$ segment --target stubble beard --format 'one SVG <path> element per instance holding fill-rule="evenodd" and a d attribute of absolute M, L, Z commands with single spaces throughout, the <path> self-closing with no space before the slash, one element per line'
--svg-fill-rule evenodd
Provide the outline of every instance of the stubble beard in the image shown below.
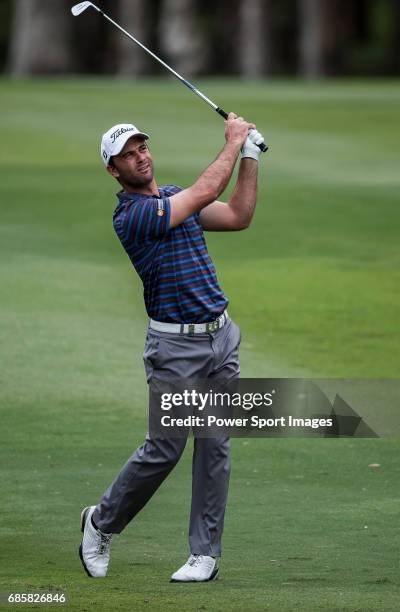
<path fill-rule="evenodd" d="M 151 184 L 153 180 L 154 175 L 152 162 L 149 162 L 150 170 L 150 174 L 143 175 L 137 171 L 137 173 L 132 171 L 126 174 L 126 176 L 121 176 L 121 182 L 126 186 L 132 189 L 139 187 L 143 187 Z"/>

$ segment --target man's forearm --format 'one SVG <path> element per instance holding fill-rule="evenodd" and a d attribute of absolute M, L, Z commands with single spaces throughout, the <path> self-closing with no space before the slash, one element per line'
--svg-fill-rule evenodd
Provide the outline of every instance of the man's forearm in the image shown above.
<path fill-rule="evenodd" d="M 226 143 L 219 155 L 204 171 L 192 186 L 170 197 L 170 216 L 169 225 L 172 229 L 194 213 L 198 213 L 218 199 L 219 195 L 225 190 L 232 175 L 239 153 L 248 134 L 249 130 L 255 128 L 254 124 L 249 123 L 230 112 L 224 127 Z"/>
<path fill-rule="evenodd" d="M 240 143 L 231 142 L 227 142 L 217 157 L 206 169 L 200 176 L 194 184 L 191 189 L 196 195 L 201 203 L 203 200 L 205 205 L 217 199 L 227 186 L 232 175 L 240 150 Z M 203 208 L 200 204 L 199 209 Z"/>
<path fill-rule="evenodd" d="M 235 215 L 240 225 L 244 227 L 249 225 L 254 214 L 256 204 L 257 194 L 258 162 L 250 158 L 245 158 L 241 160 L 237 182 L 231 196 L 228 201 L 228 205 Z"/>

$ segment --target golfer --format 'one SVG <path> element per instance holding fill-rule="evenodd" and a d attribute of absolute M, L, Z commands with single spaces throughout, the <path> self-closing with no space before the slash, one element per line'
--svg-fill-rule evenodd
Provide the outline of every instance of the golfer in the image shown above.
<path fill-rule="evenodd" d="M 240 330 L 227 313 L 228 301 L 218 282 L 214 266 L 208 253 L 203 231 L 233 231 L 247 229 L 253 216 L 256 202 L 259 146 L 264 141 L 254 125 L 230 112 L 225 124 L 225 144 L 217 157 L 190 187 L 184 189 L 172 184 L 160 188 L 154 178 L 152 157 L 148 144 L 149 136 L 131 124 L 117 124 L 102 136 L 101 155 L 108 171 L 122 186 L 113 218 L 114 228 L 136 271 L 143 282 L 145 306 L 150 319 L 144 353 L 144 362 L 148 383 L 155 377 L 161 380 L 196 377 L 203 378 L 223 377 L 229 380 L 239 376 L 238 348 L 240 341 Z M 82 541 L 79 552 L 85 570 L 91 577 L 105 577 L 108 569 L 112 535 L 120 533 L 145 505 L 177 463 L 185 447 L 186 438 L 154 439 L 148 434 L 143 445 L 134 452 L 96 506 L 85 507 L 81 515 Z M 217 579 L 230 470 L 229 438 L 220 438 L 194 438 L 191 509 L 189 531 L 190 556 L 187 562 L 170 577 L 172 582 L 202 582 Z M 217 199 L 227 186 L 239 156 L 241 160 L 236 184 L 227 204 Z"/>

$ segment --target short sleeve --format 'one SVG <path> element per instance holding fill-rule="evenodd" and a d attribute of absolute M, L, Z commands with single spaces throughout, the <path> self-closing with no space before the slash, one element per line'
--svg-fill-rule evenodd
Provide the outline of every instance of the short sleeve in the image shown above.
<path fill-rule="evenodd" d="M 168 231 L 170 220 L 170 202 L 169 198 L 158 199 L 153 196 L 144 200 L 137 200 L 133 202 L 128 201 L 121 211 L 114 220 L 114 228 L 122 243 L 125 247 L 143 244 L 159 238 Z"/>

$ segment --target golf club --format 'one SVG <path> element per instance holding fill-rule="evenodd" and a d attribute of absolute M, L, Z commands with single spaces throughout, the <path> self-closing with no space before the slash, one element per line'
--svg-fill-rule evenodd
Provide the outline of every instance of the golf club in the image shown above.
<path fill-rule="evenodd" d="M 149 54 L 177 78 L 182 83 L 208 104 L 225 119 L 228 119 L 228 114 L 200 91 L 193 85 L 167 64 L 144 45 L 130 34 L 92 2 L 84 1 L 72 6 L 71 11 L 74 16 L 78 16 L 87 9 L 91 7 L 97 11 L 124 34 Z M 264 152 L 268 151 L 268 146 L 264 143 L 260 143 L 259 148 Z"/>

